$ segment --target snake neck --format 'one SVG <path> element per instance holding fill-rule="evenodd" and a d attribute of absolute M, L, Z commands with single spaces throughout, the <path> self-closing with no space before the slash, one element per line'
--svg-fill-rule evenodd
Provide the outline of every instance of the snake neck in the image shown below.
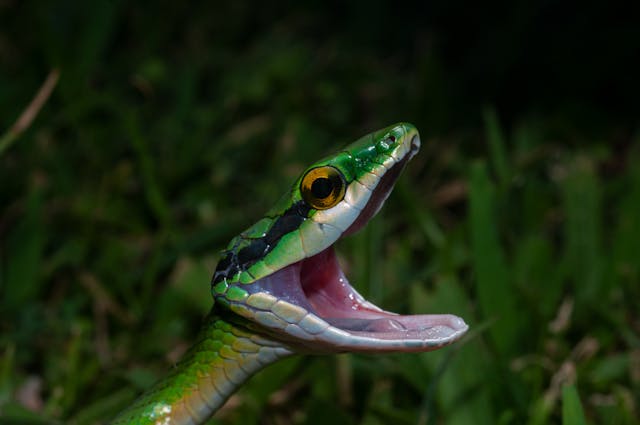
<path fill-rule="evenodd" d="M 132 424 L 139 425 L 196 425 L 204 422 L 218 410 L 235 390 L 256 372 L 279 359 L 293 354 L 289 349 L 278 342 L 250 331 L 240 324 L 233 324 L 225 320 L 213 310 L 206 319 L 197 341 L 167 378 L 159 382 L 135 401 L 128 409 L 124 411 L 113 421 L 112 425 Z"/>

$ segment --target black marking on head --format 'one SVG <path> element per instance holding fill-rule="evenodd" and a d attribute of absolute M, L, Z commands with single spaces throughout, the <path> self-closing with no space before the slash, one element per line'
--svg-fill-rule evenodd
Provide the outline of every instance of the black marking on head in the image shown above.
<path fill-rule="evenodd" d="M 212 279 L 212 285 L 221 281 L 225 278 L 230 278 L 239 272 L 247 269 L 270 252 L 283 236 L 298 228 L 307 218 L 310 208 L 304 201 L 299 201 L 293 205 L 277 218 L 265 236 L 261 238 L 249 239 L 250 243 L 239 250 L 236 246 L 228 251 L 217 266 Z"/>
<path fill-rule="evenodd" d="M 221 272 L 216 269 L 212 278 L 211 283 L 212 286 L 220 282 L 226 277 L 226 273 Z"/>
<path fill-rule="evenodd" d="M 220 282 L 225 278 L 235 275 L 240 269 L 238 264 L 236 252 L 230 250 L 220 261 L 217 266 L 213 276 L 211 284 L 213 285 Z"/>
<path fill-rule="evenodd" d="M 246 246 L 237 252 L 237 259 L 240 264 L 244 264 L 252 262 L 260 258 L 262 258 L 267 251 L 269 246 L 263 238 L 254 240 L 251 244 Z"/>
<path fill-rule="evenodd" d="M 272 247 L 276 245 L 279 240 L 286 234 L 298 228 L 307 218 L 310 208 L 304 201 L 299 201 L 286 210 L 275 222 L 264 237 L 265 242 Z"/>
<path fill-rule="evenodd" d="M 226 256 L 221 259 L 217 266 L 218 269 L 224 270 L 228 269 L 232 262 L 232 256 L 229 252 Z"/>

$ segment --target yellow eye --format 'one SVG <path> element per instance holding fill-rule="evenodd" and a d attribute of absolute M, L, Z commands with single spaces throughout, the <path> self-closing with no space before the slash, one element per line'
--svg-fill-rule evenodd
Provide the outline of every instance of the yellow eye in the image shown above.
<path fill-rule="evenodd" d="M 310 170 L 303 176 L 300 187 L 302 196 L 306 203 L 315 209 L 322 210 L 330 208 L 334 206 L 344 198 L 346 185 L 345 180 L 341 172 L 332 166 L 320 166 Z"/>

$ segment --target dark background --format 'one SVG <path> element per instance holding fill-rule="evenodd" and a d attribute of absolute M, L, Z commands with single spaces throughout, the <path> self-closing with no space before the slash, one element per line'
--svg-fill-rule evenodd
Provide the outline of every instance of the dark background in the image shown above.
<path fill-rule="evenodd" d="M 168 370 L 190 344 L 210 303 L 208 283 L 219 252 L 230 238 L 258 219 L 308 164 L 371 131 L 398 121 L 411 121 L 421 132 L 423 145 L 383 211 L 366 230 L 339 245 L 355 287 L 378 304 L 401 313 L 450 312 L 463 316 L 473 327 L 467 340 L 443 351 L 418 355 L 309 357 L 287 360 L 261 373 L 233 397 L 212 423 L 336 424 L 569 423 L 636 424 L 640 400 L 640 320 L 638 316 L 640 231 L 640 173 L 638 169 L 640 42 L 639 7 L 621 2 L 373 2 L 219 2 L 32 1 L 0 0 L 0 420 L 28 423 L 102 423 Z M 54 69 L 61 75 L 50 97 L 25 129 L 10 130 Z"/>

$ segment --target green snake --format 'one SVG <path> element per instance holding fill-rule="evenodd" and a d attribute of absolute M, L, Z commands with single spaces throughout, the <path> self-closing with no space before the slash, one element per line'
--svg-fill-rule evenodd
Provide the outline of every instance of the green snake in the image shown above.
<path fill-rule="evenodd" d="M 215 270 L 211 283 L 214 305 L 195 344 L 166 378 L 155 385 L 115 418 L 112 424 L 148 425 L 200 425 L 213 415 L 233 392 L 251 376 L 269 364 L 296 353 L 318 354 L 350 352 L 419 352 L 437 349 L 458 340 L 469 328 L 461 318 L 451 315 L 400 315 L 383 310 L 365 299 L 349 284 L 338 263 L 332 246 L 337 240 L 360 229 L 377 213 L 392 190 L 396 180 L 407 163 L 420 149 L 420 137 L 415 127 L 407 123 L 400 123 L 364 136 L 334 155 L 318 161 L 305 170 L 292 187 L 263 218 L 231 240 Z"/>

